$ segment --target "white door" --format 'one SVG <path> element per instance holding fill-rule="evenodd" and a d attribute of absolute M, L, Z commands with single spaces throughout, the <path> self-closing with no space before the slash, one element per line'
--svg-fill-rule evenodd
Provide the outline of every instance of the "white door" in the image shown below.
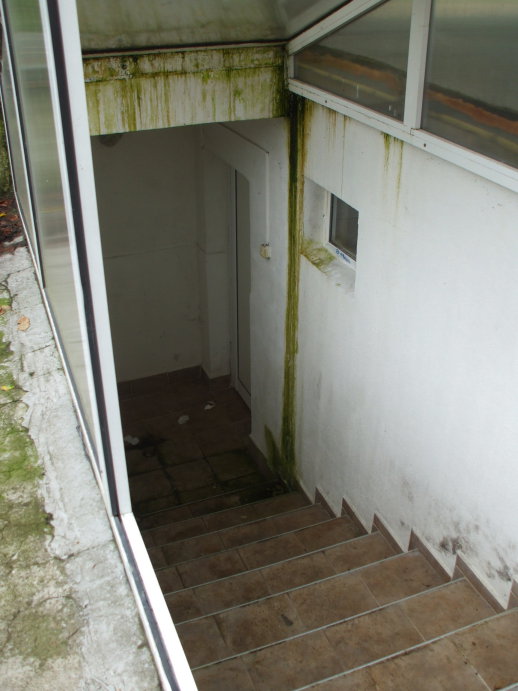
<path fill-rule="evenodd" d="M 234 386 L 246 402 L 250 406 L 251 390 L 251 360 L 250 337 L 250 302 L 251 280 L 250 241 L 250 185 L 246 177 L 236 170 L 234 174 L 235 224 L 234 240 L 235 244 L 235 255 L 234 340 L 232 371 L 232 377 Z"/>

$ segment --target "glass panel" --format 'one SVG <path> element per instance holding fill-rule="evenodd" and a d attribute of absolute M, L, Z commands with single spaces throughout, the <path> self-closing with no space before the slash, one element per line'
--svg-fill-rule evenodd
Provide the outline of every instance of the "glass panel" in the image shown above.
<path fill-rule="evenodd" d="M 400 120 L 403 120 L 412 1 L 408 0 L 389 0 L 306 48 L 295 55 L 295 78 Z"/>
<path fill-rule="evenodd" d="M 125 48 L 166 47 L 198 44 L 234 42 L 239 43 L 289 38 L 318 21 L 346 2 L 342 0 L 184 0 L 180 2 L 156 0 L 77 0 L 82 48 L 88 51 L 99 51 Z"/>
<path fill-rule="evenodd" d="M 23 158 L 23 151 L 16 111 L 13 81 L 6 49 L 5 40 L 2 41 L 2 78 L 1 82 L 2 94 L 2 99 L 5 115 L 6 134 L 9 142 L 9 150 L 13 175 L 13 182 L 16 192 L 20 214 L 24 221 L 34 253 L 37 254 L 35 233 L 32 223 L 32 215 L 30 211 L 30 199 L 28 191 L 26 173 Z"/>
<path fill-rule="evenodd" d="M 423 115 L 423 128 L 446 139 L 511 165 L 518 167 L 518 90 L 516 86 L 516 75 L 518 71 L 518 2 L 514 0 L 500 0 L 494 3 L 487 0 L 435 0 L 428 63 Z"/>
<path fill-rule="evenodd" d="M 331 201 L 330 242 L 349 256 L 354 259 L 356 258 L 358 230 L 358 222 L 359 214 L 357 210 L 333 195 Z"/>
<path fill-rule="evenodd" d="M 37 0 L 6 0 L 4 4 L 7 12 L 11 52 L 20 108 L 25 130 L 25 144 L 35 212 L 35 222 L 39 238 L 46 292 L 56 321 L 62 345 L 69 365 L 88 426 L 92 429 L 93 414 L 87 375 L 85 334 L 81 323 L 82 295 L 77 295 L 72 259 L 59 160 L 59 156 L 50 87 L 49 73 L 43 37 L 42 23 Z"/>

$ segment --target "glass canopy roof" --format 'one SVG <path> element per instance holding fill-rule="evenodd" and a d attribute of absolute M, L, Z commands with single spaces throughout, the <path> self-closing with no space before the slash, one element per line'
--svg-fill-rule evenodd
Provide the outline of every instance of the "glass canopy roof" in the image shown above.
<path fill-rule="evenodd" d="M 89 52 L 215 44 L 281 40 L 291 38 L 350 0 L 108 0 L 77 0 L 83 51 Z"/>

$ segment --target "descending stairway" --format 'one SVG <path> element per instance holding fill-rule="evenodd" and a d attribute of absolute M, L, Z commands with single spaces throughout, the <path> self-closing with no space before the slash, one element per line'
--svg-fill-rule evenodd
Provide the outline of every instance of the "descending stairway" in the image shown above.
<path fill-rule="evenodd" d="M 518 681 L 518 609 L 498 614 L 463 577 L 449 580 L 433 568 L 420 552 L 397 553 L 379 532 L 367 534 L 349 517 L 334 518 L 319 504 L 311 505 L 302 494 L 294 492 L 255 501 L 253 494 L 232 493 L 158 512 L 140 519 L 144 539 L 200 691 L 282 691 L 311 688 L 323 691 L 386 689 L 402 691 L 420 689 L 466 690 L 508 688 Z"/>

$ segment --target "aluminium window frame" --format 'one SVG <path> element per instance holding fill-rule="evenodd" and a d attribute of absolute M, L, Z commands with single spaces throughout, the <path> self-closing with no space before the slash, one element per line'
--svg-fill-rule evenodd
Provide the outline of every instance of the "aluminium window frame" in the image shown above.
<path fill-rule="evenodd" d="M 294 78 L 294 57 L 296 53 L 362 15 L 389 0 L 352 0 L 352 1 L 288 42 L 288 87 L 291 92 L 325 106 L 357 121 L 401 140 L 411 145 L 512 191 L 518 192 L 518 169 L 444 139 L 421 128 L 421 121 L 427 56 L 433 0 L 412 0 L 412 8 L 406 84 L 404 118 L 400 121 Z"/>

